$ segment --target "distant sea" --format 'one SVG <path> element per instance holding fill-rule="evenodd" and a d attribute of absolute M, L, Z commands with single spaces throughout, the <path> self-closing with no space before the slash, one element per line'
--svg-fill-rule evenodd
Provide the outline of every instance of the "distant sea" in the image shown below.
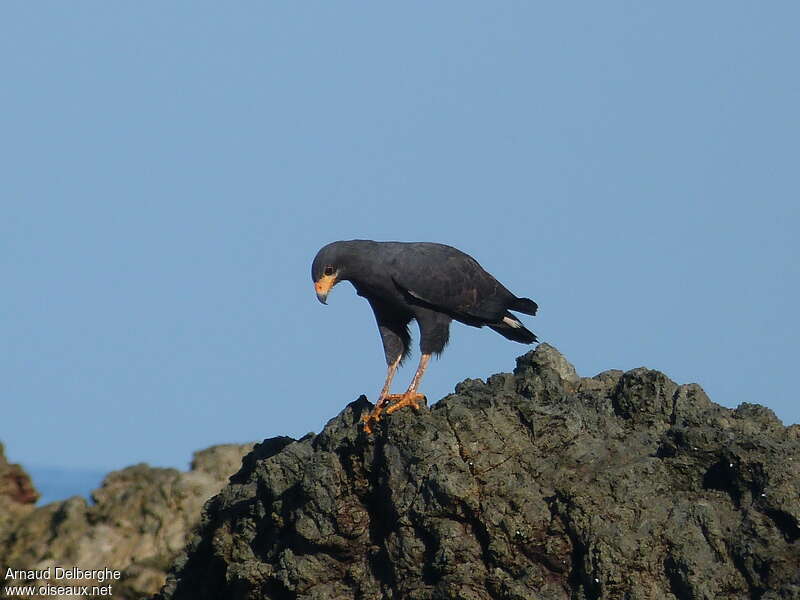
<path fill-rule="evenodd" d="M 90 500 L 90 492 L 100 487 L 103 478 L 112 470 L 77 469 L 60 467 L 40 467 L 23 465 L 25 469 L 32 478 L 34 486 L 41 496 L 37 504 L 39 506 L 74 496 L 82 496 Z"/>

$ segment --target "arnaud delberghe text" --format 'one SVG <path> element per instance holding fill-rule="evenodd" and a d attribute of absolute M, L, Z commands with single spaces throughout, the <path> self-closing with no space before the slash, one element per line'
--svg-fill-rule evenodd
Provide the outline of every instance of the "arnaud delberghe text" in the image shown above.
<path fill-rule="evenodd" d="M 59 567 L 47 567 L 46 569 L 28 570 L 16 570 L 8 568 L 4 579 L 29 580 L 75 580 L 90 579 L 101 583 L 107 580 L 119 580 L 121 577 L 121 571 L 107 568 L 101 569 L 82 569 L 78 567 L 65 568 Z"/>

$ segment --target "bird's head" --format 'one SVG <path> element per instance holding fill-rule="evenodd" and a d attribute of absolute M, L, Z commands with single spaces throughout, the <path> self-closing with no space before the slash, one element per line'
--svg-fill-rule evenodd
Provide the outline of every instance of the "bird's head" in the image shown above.
<path fill-rule="evenodd" d="M 341 273 L 342 269 L 341 258 L 338 245 L 335 242 L 322 248 L 317 254 L 312 264 L 312 269 L 311 274 L 318 300 L 323 304 L 327 304 L 326 299 L 332 287 L 341 280 Z"/>

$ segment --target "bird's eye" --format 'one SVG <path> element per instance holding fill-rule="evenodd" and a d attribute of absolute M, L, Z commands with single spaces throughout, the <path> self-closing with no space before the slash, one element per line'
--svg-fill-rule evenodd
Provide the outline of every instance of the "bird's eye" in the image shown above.
<path fill-rule="evenodd" d="M 333 275 L 334 271 L 333 267 L 330 265 L 329 265 L 325 267 L 324 271 L 324 275 L 329 276 Z"/>

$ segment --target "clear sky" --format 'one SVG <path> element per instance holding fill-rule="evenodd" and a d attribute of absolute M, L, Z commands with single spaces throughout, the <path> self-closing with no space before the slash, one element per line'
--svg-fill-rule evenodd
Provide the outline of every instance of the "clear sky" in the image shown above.
<path fill-rule="evenodd" d="M 540 315 L 522 318 L 543 340 L 559 348 L 585 377 L 610 368 L 656 367 L 678 382 L 698 382 L 720 405 L 767 404 L 787 424 L 800 421 L 794 375 L 797 371 L 800 94 L 800 6 L 796 2 L 604 3 L 465 2 L 19 2 L 0 6 L 1 132 L 0 175 L 0 377 L 3 409 L 0 433 L 10 459 L 25 464 L 111 469 L 138 462 L 185 467 L 193 451 L 209 445 L 315 432 L 362 392 L 373 401 L 386 373 L 382 349 L 370 308 L 346 283 L 333 290 L 325 307 L 317 302 L 310 279 L 310 262 L 321 245 L 337 239 L 422 240 L 450 243 L 470 253 L 511 290 L 539 302 Z M 528 350 L 491 332 L 454 324 L 449 351 L 432 363 L 421 389 L 434 402 L 461 380 L 513 369 L 515 357 Z M 396 377 L 397 392 L 407 385 L 419 354 Z"/>

